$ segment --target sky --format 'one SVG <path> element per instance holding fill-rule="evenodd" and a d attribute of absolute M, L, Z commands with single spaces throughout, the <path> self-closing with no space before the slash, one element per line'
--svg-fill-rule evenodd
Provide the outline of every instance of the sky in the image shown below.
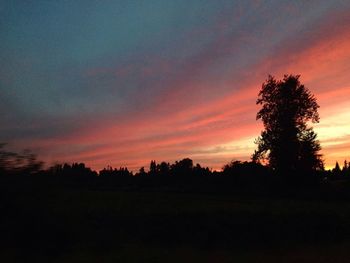
<path fill-rule="evenodd" d="M 255 103 L 262 84 L 270 74 L 281 80 L 284 74 L 301 74 L 300 81 L 316 96 L 319 106 L 320 122 L 312 125 L 321 143 L 323 156 L 327 168 L 333 167 L 336 161 L 350 160 L 350 1 L 245 1 L 164 0 L 132 1 L 78 1 L 11 1 L 0 2 L 0 142 L 8 142 L 8 148 L 15 150 L 30 149 L 48 165 L 65 162 L 83 162 L 97 171 L 108 165 L 115 167 L 126 166 L 135 171 L 142 166 L 148 167 L 150 160 L 173 162 L 188 157 L 204 166 L 217 170 L 232 160 L 249 160 L 256 147 L 254 141 L 263 129 L 261 121 L 256 121 L 256 114 L 259 109 Z"/>

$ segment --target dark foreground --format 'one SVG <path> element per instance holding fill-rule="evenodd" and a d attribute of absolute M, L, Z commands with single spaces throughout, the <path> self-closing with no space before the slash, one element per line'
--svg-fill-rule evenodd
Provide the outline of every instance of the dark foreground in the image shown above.
<path fill-rule="evenodd" d="M 350 202 L 346 195 L 339 195 L 339 191 L 346 191 L 347 185 L 336 186 L 324 194 L 312 188 L 307 195 L 298 193 L 294 195 L 243 194 L 238 191 L 192 191 L 175 189 L 149 188 L 144 190 L 121 187 L 92 187 L 92 185 L 62 184 L 55 182 L 38 182 L 32 179 L 18 180 L 1 177 L 0 262 L 346 262 L 350 253 Z M 332 199 L 332 191 L 339 196 Z"/>

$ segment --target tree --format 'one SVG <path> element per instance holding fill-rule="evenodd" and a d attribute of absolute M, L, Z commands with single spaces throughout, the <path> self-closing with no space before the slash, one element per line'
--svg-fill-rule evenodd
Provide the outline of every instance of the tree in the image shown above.
<path fill-rule="evenodd" d="M 256 102 L 257 105 L 261 105 L 261 109 L 258 112 L 256 118 L 262 120 L 264 127 L 260 137 L 256 141 L 258 148 L 253 155 L 252 160 L 257 161 L 265 160 L 271 168 L 281 174 L 291 174 L 297 172 L 308 172 L 323 169 L 323 162 L 319 152 L 321 148 L 318 140 L 316 140 L 316 134 L 310 126 L 306 125 L 310 122 L 315 123 L 319 122 L 318 105 L 316 99 L 305 86 L 300 83 L 299 79 L 300 75 L 285 75 L 283 80 L 276 80 L 273 76 L 269 76 L 267 80 L 263 83 Z"/>
<path fill-rule="evenodd" d="M 157 174 L 157 167 L 156 162 L 155 160 L 151 160 L 150 165 L 149 175 L 154 176 Z"/>
<path fill-rule="evenodd" d="M 344 164 L 342 170 L 343 175 L 347 175 L 347 174 L 349 170 L 349 165 L 347 161 L 348 160 L 344 160 Z"/>
<path fill-rule="evenodd" d="M 90 168 L 86 167 L 84 163 L 71 163 L 73 164 L 64 163 L 63 165 L 61 164 L 57 164 L 49 168 L 48 173 L 52 175 L 62 176 L 63 177 L 70 178 L 74 178 L 78 180 L 85 178 L 87 178 L 97 176 L 97 173 Z M 100 175 L 102 176 L 111 175 L 113 172 L 113 168 L 109 166 L 100 171 Z"/>
<path fill-rule="evenodd" d="M 335 176 L 339 176 L 341 173 L 340 165 L 339 164 L 337 160 L 335 166 L 332 171 Z"/>
<path fill-rule="evenodd" d="M 139 176 L 146 176 L 147 174 L 145 171 L 145 169 L 146 168 L 142 167 L 138 170 L 140 171 L 136 174 Z"/>
<path fill-rule="evenodd" d="M 12 152 L 5 150 L 6 143 L 0 143 L 0 174 L 17 174 L 28 175 L 38 173 L 42 169 L 44 162 L 38 161 L 36 155 L 32 153 L 28 150 L 25 150 L 21 153 Z"/>
<path fill-rule="evenodd" d="M 126 167 L 120 167 L 119 169 L 111 167 L 112 166 L 107 166 L 107 168 L 102 169 L 104 170 L 99 171 L 99 176 L 103 177 L 106 176 L 116 176 L 123 177 L 132 176 L 132 172 L 129 172 L 128 168 Z"/>
<path fill-rule="evenodd" d="M 168 176 L 170 171 L 170 164 L 166 162 L 162 161 L 164 162 L 161 162 L 161 164 L 157 164 L 157 169 L 158 173 L 162 176 Z"/>
<path fill-rule="evenodd" d="M 184 158 L 183 160 L 177 161 L 173 164 L 171 166 L 171 171 L 174 176 L 185 176 L 192 175 L 193 169 L 193 162 L 192 160 L 188 158 Z"/>
<path fill-rule="evenodd" d="M 247 183 L 251 184 L 255 182 L 255 183 L 259 183 L 263 180 L 265 181 L 266 177 L 269 173 L 267 172 L 269 172 L 268 168 L 257 162 L 250 162 L 244 161 L 246 162 L 236 161 L 231 161 L 231 162 L 223 166 L 222 171 L 224 176 L 229 176 L 235 179 L 236 183 Z"/>

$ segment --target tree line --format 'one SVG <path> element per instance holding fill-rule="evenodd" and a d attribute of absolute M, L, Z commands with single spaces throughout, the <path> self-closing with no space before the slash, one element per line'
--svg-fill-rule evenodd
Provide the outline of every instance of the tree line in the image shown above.
<path fill-rule="evenodd" d="M 185 178 L 192 177 L 207 177 L 211 176 L 228 177 L 228 176 L 244 178 L 250 181 L 254 180 L 259 181 L 259 178 L 266 178 L 266 176 L 272 176 L 277 174 L 268 166 L 255 161 L 240 161 L 236 160 L 224 165 L 220 171 L 214 171 L 208 167 L 204 167 L 197 163 L 194 165 L 193 160 L 187 158 L 171 163 L 163 161 L 158 163 L 154 160 L 150 161 L 148 168 L 142 167 L 135 173 L 131 171 L 126 167 L 113 168 L 112 166 L 108 166 L 99 171 L 95 171 L 87 166 L 83 163 L 70 163 L 56 164 L 48 168 L 43 167 L 44 163 L 36 159 L 36 155 L 28 151 L 21 153 L 17 153 L 4 150 L 5 143 L 0 146 L 0 175 L 40 175 L 57 176 L 63 178 L 81 177 L 81 179 L 94 177 L 99 178 L 144 177 L 150 177 L 154 178 L 169 177 Z M 330 170 L 320 170 L 312 174 L 320 180 L 327 178 L 331 180 L 350 179 L 350 167 L 349 163 L 346 159 L 341 167 L 337 161 L 334 168 Z"/>

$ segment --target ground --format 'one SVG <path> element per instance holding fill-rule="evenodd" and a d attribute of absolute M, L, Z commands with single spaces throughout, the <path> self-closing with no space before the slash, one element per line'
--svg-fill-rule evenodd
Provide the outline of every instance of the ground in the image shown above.
<path fill-rule="evenodd" d="M 72 187 L 37 184 L 31 182 L 13 185 L 4 182 L 1 186 L 1 246 L 0 262 L 83 262 L 344 262 L 350 252 L 350 202 L 343 200 L 324 200 L 287 197 L 282 198 L 255 196 L 245 196 L 229 193 L 201 193 L 158 191 L 150 191 L 111 189 L 93 189 L 89 187 Z"/>

